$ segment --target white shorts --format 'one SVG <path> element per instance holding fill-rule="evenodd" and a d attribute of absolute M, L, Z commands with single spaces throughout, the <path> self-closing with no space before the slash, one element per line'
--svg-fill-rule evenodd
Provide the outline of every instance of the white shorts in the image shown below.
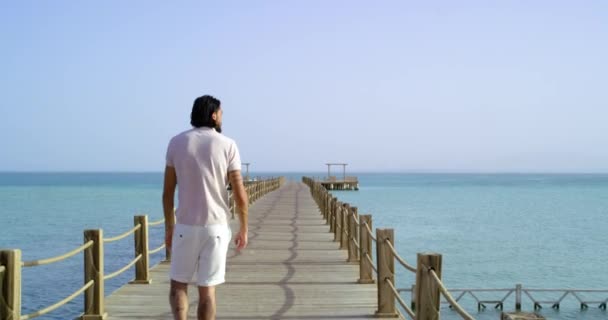
<path fill-rule="evenodd" d="M 204 227 L 179 224 L 175 224 L 172 241 L 170 279 L 183 283 L 195 284 L 199 286 L 214 286 L 225 282 L 226 257 L 228 248 L 232 235 L 229 225 L 213 225 Z"/>

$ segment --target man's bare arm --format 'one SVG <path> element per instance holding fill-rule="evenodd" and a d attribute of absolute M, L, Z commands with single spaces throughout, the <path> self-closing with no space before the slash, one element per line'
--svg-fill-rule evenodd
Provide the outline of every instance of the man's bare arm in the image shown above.
<path fill-rule="evenodd" d="M 174 225 L 175 225 L 174 204 L 174 199 L 177 182 L 176 172 L 174 167 L 166 166 L 165 170 L 164 179 L 163 193 L 162 197 L 163 209 L 165 221 L 165 244 L 167 248 L 171 248 L 171 243 Z"/>
<path fill-rule="evenodd" d="M 240 224 L 240 228 L 239 233 L 235 236 L 235 241 L 238 250 L 244 249 L 247 245 L 248 241 L 248 206 L 249 202 L 248 198 L 243 182 L 241 172 L 239 169 L 234 171 L 230 171 L 228 175 L 229 181 L 232 187 L 233 196 L 237 207 L 237 213 L 239 218 Z"/>

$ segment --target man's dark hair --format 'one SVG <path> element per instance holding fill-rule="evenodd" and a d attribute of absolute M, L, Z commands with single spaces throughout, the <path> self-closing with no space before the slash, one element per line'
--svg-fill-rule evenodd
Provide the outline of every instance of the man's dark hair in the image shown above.
<path fill-rule="evenodd" d="M 217 126 L 216 121 L 213 121 L 212 114 L 220 109 L 220 101 L 212 96 L 208 95 L 203 95 L 205 96 L 198 97 L 194 102 L 191 114 L 191 125 L 196 128 L 205 127 L 216 128 Z"/>

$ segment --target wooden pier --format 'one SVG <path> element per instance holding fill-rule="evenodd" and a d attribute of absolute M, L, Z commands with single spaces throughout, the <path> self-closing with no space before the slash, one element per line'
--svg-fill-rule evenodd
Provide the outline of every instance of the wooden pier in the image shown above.
<path fill-rule="evenodd" d="M 308 187 L 302 183 L 290 183 L 265 196 L 250 208 L 250 244 L 241 254 L 231 248 L 229 254 L 226 283 L 217 287 L 218 319 L 351 319 L 372 318 L 377 308 L 377 284 L 358 284 L 359 264 L 347 262 L 347 252 L 339 249 L 340 244 L 334 241 L 334 236 L 320 214 L 318 207 L 312 198 Z M 127 284 L 106 298 L 106 311 L 111 319 L 172 319 L 168 302 L 168 264 L 161 264 L 151 269 L 152 282 L 148 285 Z M 190 317 L 195 318 L 197 293 L 194 286 L 189 289 Z"/>
<path fill-rule="evenodd" d="M 329 178 L 317 181 L 326 189 L 329 190 L 359 190 L 359 183 L 357 177 L 346 177 L 345 179 L 339 180 L 334 177 L 329 177 Z"/>
<path fill-rule="evenodd" d="M 442 312 L 456 312 L 462 319 L 471 320 L 475 319 L 461 304 L 466 297 L 472 297 L 479 313 L 490 306 L 501 311 L 510 298 L 517 312 L 522 311 L 522 297 L 526 296 L 536 312 L 546 304 L 557 310 L 566 297 L 575 298 L 583 311 L 596 303 L 601 310 L 606 310 L 608 289 L 552 289 L 524 288 L 520 283 L 513 288 L 491 289 L 447 289 L 441 280 L 442 256 L 437 253 L 418 253 L 416 262 L 412 264 L 403 259 L 395 247 L 394 229 L 373 228 L 372 216 L 359 214 L 357 208 L 336 198 L 316 179 L 304 177 L 302 183 L 291 182 L 286 184 L 283 177 L 252 182 L 245 187 L 250 200 L 250 244 L 244 252 L 229 251 L 226 283 L 218 286 L 218 319 L 357 319 L 377 317 L 424 320 L 439 319 Z M 168 301 L 169 282 L 167 262 L 148 269 L 149 256 L 164 251 L 164 245 L 151 249 L 148 242 L 149 227 L 162 228 L 163 220 L 149 222 L 146 215 L 135 216 L 133 228 L 118 236 L 105 237 L 102 229 L 84 230 L 84 245 L 59 256 L 31 261 L 22 261 L 20 249 L 0 250 L 0 320 L 29 320 L 54 311 L 79 295 L 84 294 L 84 311 L 80 320 L 172 319 Z M 84 286 L 54 304 L 27 315 L 21 315 L 21 269 L 55 263 L 81 253 L 84 257 Z M 104 264 L 104 244 L 121 240 L 133 234 L 135 242 L 135 258 L 121 269 L 105 275 Z M 103 295 L 105 281 L 134 268 L 134 280 L 108 296 Z M 396 265 L 409 273 L 413 286 L 396 288 Z M 190 316 L 195 319 L 197 290 L 190 289 Z M 549 292 L 560 293 L 559 298 L 547 300 L 536 295 Z M 497 294 L 495 298 L 479 298 L 478 292 Z M 402 292 L 409 292 L 410 299 L 403 300 Z M 230 208 L 234 213 L 234 199 Z M 448 303 L 452 308 L 441 308 Z"/>
<path fill-rule="evenodd" d="M 328 169 L 326 178 L 316 179 L 325 189 L 330 190 L 359 190 L 359 185 L 358 178 L 354 176 L 346 176 L 346 169 L 347 163 L 326 163 Z M 342 166 L 342 175 L 341 179 L 331 175 L 331 166 Z"/>

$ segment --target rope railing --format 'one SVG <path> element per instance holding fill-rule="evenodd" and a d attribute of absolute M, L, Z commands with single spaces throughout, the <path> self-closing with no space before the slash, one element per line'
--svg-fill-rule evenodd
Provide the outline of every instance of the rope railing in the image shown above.
<path fill-rule="evenodd" d="M 396 299 L 409 316 L 413 319 L 415 319 L 415 315 L 411 308 L 409 308 L 405 302 L 400 296 L 397 287 L 396 289 L 392 282 L 385 279 L 386 282 L 389 286 L 393 292 L 394 295 Z"/>
<path fill-rule="evenodd" d="M 15 320 L 31 319 L 51 312 L 71 301 L 78 295 L 84 292 L 85 300 L 89 303 L 84 311 L 84 318 L 101 318 L 105 317 L 103 293 L 104 281 L 114 278 L 135 266 L 135 279 L 129 283 L 145 284 L 150 282 L 149 269 L 149 260 L 150 254 L 155 254 L 166 248 L 165 243 L 152 250 L 149 250 L 149 228 L 163 225 L 166 219 L 162 219 L 148 223 L 148 217 L 144 215 L 136 215 L 133 228 L 122 234 L 112 237 L 104 238 L 102 229 L 84 230 L 85 241 L 81 246 L 71 251 L 56 257 L 30 261 L 21 261 L 21 250 L 16 249 L 8 250 L 0 250 L 0 293 L 0 301 L 3 305 L 0 311 L 0 320 L 8 319 Z M 50 264 L 69 258 L 83 251 L 85 252 L 84 271 L 85 285 L 80 289 L 61 301 L 30 314 L 22 316 L 19 303 L 22 295 L 21 288 L 21 268 Z M 134 235 L 135 253 L 135 258 L 119 270 L 104 276 L 104 244 L 121 240 L 131 235 Z M 246 187 L 251 204 L 266 194 L 279 188 L 286 181 L 283 177 L 253 182 Z M 170 260 L 170 253 L 167 249 L 165 261 Z M 230 208 L 235 208 L 233 199 Z M 10 313 L 5 314 L 3 309 Z"/>
<path fill-rule="evenodd" d="M 164 244 L 162 244 L 162 245 L 155 249 L 149 251 L 150 256 L 151 255 L 159 252 L 167 246 Z"/>
<path fill-rule="evenodd" d="M 478 310 L 485 309 L 485 304 L 493 303 L 502 310 L 505 301 L 515 293 L 515 310 L 520 312 L 522 291 L 534 304 L 534 309 L 540 309 L 542 304 L 550 303 L 554 309 L 559 309 L 559 304 L 568 296 L 575 296 L 583 310 L 589 305 L 598 303 L 600 309 L 607 310 L 608 299 L 602 294 L 608 290 L 544 289 L 523 289 L 519 283 L 515 289 L 453 289 L 448 291 L 441 281 L 441 254 L 433 253 L 419 253 L 416 266 L 408 263 L 397 253 L 392 229 L 375 229 L 381 233 L 375 235 L 372 225 L 371 215 L 357 215 L 348 209 L 350 204 L 342 202 L 332 195 L 326 187 L 314 179 L 305 176 L 302 181 L 309 186 L 313 198 L 319 207 L 320 213 L 334 234 L 334 241 L 340 241 L 340 248 L 348 248 L 349 261 L 359 261 L 359 283 L 374 283 L 374 271 L 378 286 L 378 315 L 385 317 L 392 317 L 399 313 L 393 306 L 397 300 L 411 317 L 406 308 L 406 304 L 400 296 L 400 292 L 410 291 L 412 298 L 410 311 L 415 308 L 417 318 L 422 319 L 437 317 L 442 303 L 447 303 L 465 319 L 473 319 L 458 303 L 465 295 L 469 295 L 477 302 Z M 416 273 L 416 284 L 410 289 L 395 289 L 394 266 L 395 260 L 409 271 Z M 473 293 L 479 291 L 503 291 L 501 298 L 492 300 L 482 299 Z M 557 299 L 537 299 L 534 295 L 553 291 L 562 291 Z M 375 253 L 379 254 L 376 266 L 371 256 Z M 344 246 L 344 234 L 348 235 L 348 246 Z M 595 292 L 603 295 L 590 297 L 587 293 Z M 359 257 L 352 255 L 353 251 L 358 251 Z M 460 292 L 456 299 L 451 295 Z M 375 250 L 372 246 L 372 240 L 376 243 Z M 345 219 L 344 214 L 353 216 Z M 345 213 L 343 208 L 347 208 Z"/>
<path fill-rule="evenodd" d="M 118 241 L 132 234 L 138 230 L 142 227 L 141 224 L 139 224 L 137 225 L 131 229 L 120 235 L 113 237 L 104 238 L 103 241 L 105 243 L 109 243 L 113 242 Z"/>
<path fill-rule="evenodd" d="M 137 257 L 125 266 L 119 270 L 118 270 L 115 272 L 104 276 L 104 281 L 107 280 L 111 279 L 119 275 L 127 270 L 141 259 L 142 259 L 142 255 L 140 253 Z"/>
<path fill-rule="evenodd" d="M 580 304 L 580 308 L 584 309 L 588 308 L 589 304 L 593 304 L 595 303 L 599 304 L 599 308 L 605 310 L 607 309 L 608 298 L 601 300 L 584 300 L 576 293 L 608 293 L 608 290 L 602 289 L 521 289 L 529 298 L 533 302 L 535 310 L 543 308 L 541 304 L 551 304 L 553 309 L 559 309 L 560 305 L 562 301 L 566 296 L 571 295 L 575 297 Z M 532 292 L 536 293 L 559 292 L 563 292 L 562 296 L 556 300 L 537 300 L 532 296 Z"/>
<path fill-rule="evenodd" d="M 467 294 L 473 298 L 477 303 L 478 311 L 486 308 L 485 304 L 490 303 L 495 304 L 495 308 L 502 310 L 505 301 L 512 293 L 517 291 L 517 288 L 500 288 L 496 289 L 450 289 L 449 291 L 453 294 L 460 292 L 460 294 L 454 300 L 458 302 Z M 474 292 L 507 292 L 501 299 L 493 300 L 483 300 L 474 294 Z"/>
<path fill-rule="evenodd" d="M 428 268 L 428 272 L 435 283 L 438 287 L 441 293 L 448 301 L 452 307 L 463 319 L 470 320 L 474 320 L 474 318 L 464 310 L 452 296 L 446 288 L 433 269 Z"/>
<path fill-rule="evenodd" d="M 149 222 L 148 224 L 151 228 L 152 227 L 164 224 L 165 220 L 164 218 L 161 219 L 153 222 Z"/>
<path fill-rule="evenodd" d="M 553 289 L 526 289 L 519 284 L 512 288 L 455 288 L 447 290 L 453 295 L 455 301 L 459 302 L 467 296 L 471 297 L 477 305 L 477 310 L 482 310 L 486 308 L 486 304 L 495 304 L 494 308 L 502 310 L 507 299 L 514 294 L 516 295 L 516 309 L 520 309 L 522 300 L 517 297 L 517 292 L 525 294 L 533 305 L 535 309 L 541 309 L 543 304 L 548 304 L 554 309 L 559 309 L 560 305 L 567 296 L 572 296 L 580 303 L 581 309 L 585 309 L 591 304 L 598 304 L 598 308 L 606 311 L 606 303 L 608 303 L 608 298 L 597 300 L 583 300 L 579 295 L 580 293 L 603 294 L 608 294 L 608 289 L 585 289 L 565 288 L 561 289 L 557 288 Z M 552 300 L 540 300 L 534 297 L 531 293 L 562 293 L 559 298 Z M 482 299 L 475 293 L 504 293 L 495 299 Z M 413 294 L 412 288 L 397 288 L 398 293 L 407 292 Z M 442 304 L 448 304 L 452 308 L 450 301 L 441 301 Z"/>
<path fill-rule="evenodd" d="M 60 307 L 71 301 L 86 290 L 93 286 L 94 282 L 93 280 L 90 280 L 82 287 L 67 297 L 60 301 L 50 306 L 30 314 L 26 315 L 20 317 L 20 320 L 26 320 L 35 318 L 43 315 L 55 310 Z"/>
<path fill-rule="evenodd" d="M 396 251 L 391 242 L 387 240 L 386 243 L 388 246 L 393 255 L 394 258 L 406 269 L 414 273 L 416 273 L 417 269 L 406 262 Z"/>
<path fill-rule="evenodd" d="M 374 264 L 373 260 L 372 259 L 369 255 L 369 253 L 368 255 L 366 252 L 365 257 L 370 264 L 371 268 L 376 272 L 376 274 L 378 273 L 378 269 L 377 268 Z"/>
<path fill-rule="evenodd" d="M 88 241 L 88 242 L 73 250 L 62 255 L 50 258 L 30 261 L 26 261 L 22 262 L 22 267 L 29 267 L 45 265 L 55 263 L 64 260 L 77 254 L 85 250 L 93 245 L 93 241 Z"/>
<path fill-rule="evenodd" d="M 366 222 L 365 225 L 365 226 L 367 230 L 369 236 L 373 241 L 377 242 L 377 240 L 375 236 L 374 236 L 372 231 L 370 227 Z"/>

